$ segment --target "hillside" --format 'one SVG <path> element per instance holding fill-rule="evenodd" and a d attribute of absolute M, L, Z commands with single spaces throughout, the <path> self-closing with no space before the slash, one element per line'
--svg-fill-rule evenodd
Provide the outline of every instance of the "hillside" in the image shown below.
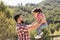
<path fill-rule="evenodd" d="M 14 16 L 15 14 L 19 14 L 19 13 L 24 15 L 25 16 L 25 20 L 24 20 L 26 24 L 28 24 L 32 23 L 35 19 L 33 15 L 31 14 L 31 10 L 34 8 L 38 7 L 42 9 L 43 13 L 46 15 L 47 21 L 50 27 L 51 25 L 51 27 L 49 28 L 53 29 L 51 28 L 55 29 L 60 28 L 58 26 L 60 23 L 60 0 L 47 0 L 43 1 L 40 3 L 32 5 L 33 4 L 27 4 L 31 6 L 29 6 L 25 5 L 27 6 L 21 6 L 21 5 L 14 7 L 13 6 L 9 6 L 10 8 L 14 8 L 15 10 Z M 57 24 L 58 24 L 58 25 L 57 26 Z M 53 25 L 53 28 L 52 26 Z M 55 27 L 55 25 L 56 25 L 56 26 Z"/>
<path fill-rule="evenodd" d="M 42 1 L 41 3 L 36 4 L 38 6 L 34 6 L 35 4 L 34 5 L 30 6 L 19 6 L 14 8 L 18 11 L 15 11 L 18 13 L 19 10 L 19 13 L 26 14 L 27 15 L 28 13 L 28 16 L 31 15 L 31 11 L 33 8 L 40 7 L 45 15 L 46 15 L 48 22 L 51 22 L 51 24 L 54 20 L 54 23 L 60 23 L 60 0 L 44 0 L 46 1 Z M 31 5 L 30 3 L 29 5 Z M 31 18 L 30 16 L 29 18 Z"/>
<path fill-rule="evenodd" d="M 25 6 L 20 5 L 16 6 L 3 5 L 5 4 L 2 2 L 0 2 L 0 40 L 15 40 L 17 38 L 16 29 L 15 30 L 16 26 L 16 23 L 13 18 L 15 15 L 20 14 L 24 15 L 24 22 L 27 24 L 31 24 L 34 20 L 35 22 L 35 19 L 33 15 L 31 13 L 32 9 L 38 7 L 42 9 L 43 13 L 46 17 L 48 23 L 48 27 L 46 29 L 42 29 L 43 33 L 44 32 L 43 36 L 47 36 L 52 34 L 55 35 L 60 35 L 60 0 L 47 0 L 43 1 L 41 3 L 35 4 L 28 4 Z M 29 30 L 32 30 L 31 33 L 30 32 L 31 36 L 32 38 L 35 34 L 36 36 L 36 34 L 35 30 L 32 29 L 35 29 L 35 27 Z M 46 38 L 44 39 L 45 40 L 46 40 Z M 35 39 L 30 39 L 33 40 Z M 13 34 L 13 35 L 12 36 L 12 34 Z M 48 37 L 47 39 L 48 40 Z"/>
<path fill-rule="evenodd" d="M 33 22 L 35 19 L 31 13 L 31 11 L 32 9 L 37 7 L 41 8 L 44 14 L 46 15 L 47 21 L 49 25 L 49 29 L 52 33 L 52 30 L 54 33 L 55 30 L 59 30 L 60 26 L 60 0 L 47 0 L 43 1 L 40 3 L 32 5 L 33 4 L 27 4 L 31 6 L 26 6 L 28 5 L 24 6 L 19 6 L 15 7 L 18 9 L 16 9 L 17 11 L 15 12 L 20 13 L 24 15 L 25 15 L 25 19 L 26 17 L 25 22 L 25 23 L 29 24 Z"/>

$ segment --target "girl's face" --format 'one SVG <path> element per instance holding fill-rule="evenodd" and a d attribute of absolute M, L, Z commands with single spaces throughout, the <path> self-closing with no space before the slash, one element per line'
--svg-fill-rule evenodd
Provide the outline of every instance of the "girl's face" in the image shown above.
<path fill-rule="evenodd" d="M 33 14 L 36 19 L 38 14 L 39 13 L 34 12 L 31 14 Z"/>

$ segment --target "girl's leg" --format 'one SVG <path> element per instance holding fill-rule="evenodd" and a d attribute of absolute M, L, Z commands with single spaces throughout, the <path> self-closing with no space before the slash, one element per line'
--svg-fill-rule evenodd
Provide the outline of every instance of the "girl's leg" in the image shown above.
<path fill-rule="evenodd" d="M 48 26 L 47 22 L 46 24 L 43 24 L 39 27 L 38 27 L 36 31 L 39 36 L 40 34 L 42 31 L 41 32 L 42 29 L 47 27 Z"/>
<path fill-rule="evenodd" d="M 39 27 L 36 29 L 37 35 L 40 35 L 41 31 L 42 32 L 40 27 L 42 26 Z"/>

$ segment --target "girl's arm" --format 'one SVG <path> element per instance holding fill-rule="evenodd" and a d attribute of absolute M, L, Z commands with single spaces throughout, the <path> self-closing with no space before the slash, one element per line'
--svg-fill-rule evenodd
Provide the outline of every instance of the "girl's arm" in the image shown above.
<path fill-rule="evenodd" d="M 27 25 L 29 31 L 32 30 L 34 30 L 40 26 L 38 25 L 40 24 L 36 23 L 32 25 Z"/>
<path fill-rule="evenodd" d="M 37 22 L 32 25 L 27 25 L 29 31 L 32 30 L 34 30 L 40 26 L 43 22 Z"/>

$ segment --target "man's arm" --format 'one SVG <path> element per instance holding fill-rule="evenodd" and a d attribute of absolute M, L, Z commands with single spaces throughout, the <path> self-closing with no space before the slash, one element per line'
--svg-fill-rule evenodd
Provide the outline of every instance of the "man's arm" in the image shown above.
<path fill-rule="evenodd" d="M 32 25 L 27 25 L 29 32 L 31 30 L 35 30 L 37 28 L 42 24 L 40 22 L 40 24 L 36 22 L 37 23 L 35 23 Z"/>

